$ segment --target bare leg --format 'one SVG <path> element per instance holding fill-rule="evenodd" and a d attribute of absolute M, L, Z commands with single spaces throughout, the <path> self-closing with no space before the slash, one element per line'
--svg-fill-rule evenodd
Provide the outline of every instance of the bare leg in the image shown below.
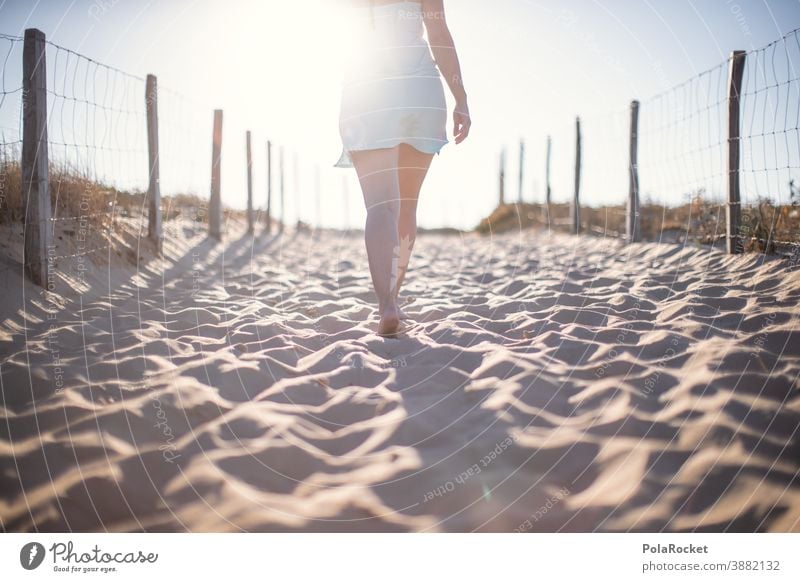
<path fill-rule="evenodd" d="M 406 144 L 400 144 L 399 149 L 399 172 L 400 206 L 398 226 L 399 246 L 397 269 L 397 283 L 394 291 L 396 300 L 407 271 L 417 232 L 416 214 L 420 190 L 433 158 L 433 154 L 426 154 Z M 405 317 L 401 310 L 401 317 Z"/>
<path fill-rule="evenodd" d="M 400 196 L 398 176 L 398 148 L 351 152 L 353 164 L 358 174 L 367 212 L 365 231 L 365 240 L 372 281 L 377 296 L 380 319 L 378 333 L 382 335 L 396 335 L 399 325 L 399 314 L 396 301 L 396 252 L 399 244 L 398 227 L 398 219 L 400 207 Z"/>

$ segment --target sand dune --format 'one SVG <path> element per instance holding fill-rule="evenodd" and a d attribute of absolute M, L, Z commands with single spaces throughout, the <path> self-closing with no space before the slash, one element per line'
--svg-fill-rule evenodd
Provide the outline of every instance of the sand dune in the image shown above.
<path fill-rule="evenodd" d="M 163 261 L 144 257 L 139 267 L 95 268 L 89 289 L 47 317 L 33 287 L 25 283 L 27 316 L 16 299 L 3 307 L 0 444 L 0 524 L 8 531 L 800 531 L 800 397 L 800 273 L 796 264 L 749 255 L 734 258 L 706 249 L 654 244 L 624 246 L 615 241 L 522 232 L 491 237 L 420 235 L 405 293 L 408 329 L 398 340 L 378 337 L 361 235 L 295 233 L 251 239 L 234 223 L 225 244 L 216 245 L 174 222 Z M 23 282 L 8 274 L 5 291 L 19 296 Z"/>

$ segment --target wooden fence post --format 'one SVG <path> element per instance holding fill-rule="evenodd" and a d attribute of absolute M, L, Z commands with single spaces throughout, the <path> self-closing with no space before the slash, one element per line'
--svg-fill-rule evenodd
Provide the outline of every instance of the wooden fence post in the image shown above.
<path fill-rule="evenodd" d="M 551 203 L 551 188 L 550 179 L 551 157 L 551 147 L 552 143 L 551 136 L 547 136 L 546 150 L 545 187 L 545 205 L 544 209 L 545 215 L 545 221 L 549 232 L 551 223 L 550 205 Z"/>
<path fill-rule="evenodd" d="M 630 108 L 629 163 L 629 189 L 626 212 L 626 237 L 628 243 L 637 242 L 640 240 L 640 207 L 639 190 L 638 167 L 638 130 L 639 100 L 632 100 Z"/>
<path fill-rule="evenodd" d="M 282 233 L 284 232 L 286 216 L 285 207 L 285 182 L 284 149 L 281 145 L 279 153 L 280 158 L 279 161 L 280 185 L 280 204 L 281 208 L 279 232 Z"/>
<path fill-rule="evenodd" d="M 25 29 L 23 50 L 23 117 L 22 184 L 26 207 L 24 235 L 24 270 L 31 280 L 39 286 L 48 288 L 50 272 L 47 255 L 51 245 L 51 205 L 49 189 L 49 167 L 47 121 L 46 58 L 45 34 L 37 29 Z"/>
<path fill-rule="evenodd" d="M 739 231 L 741 215 L 740 186 L 740 96 L 746 55 L 745 51 L 738 50 L 732 52 L 729 62 L 728 113 L 728 154 L 727 158 L 728 173 L 726 217 L 727 235 L 726 239 L 727 253 L 732 254 L 743 252 L 743 245 Z"/>
<path fill-rule="evenodd" d="M 521 138 L 519 148 L 519 170 L 518 181 L 519 179 L 518 188 L 518 202 L 521 203 L 523 202 L 523 194 L 524 174 L 525 152 L 525 144 L 523 139 Z"/>
<path fill-rule="evenodd" d="M 267 194 L 266 217 L 266 230 L 267 234 L 271 234 L 271 211 L 272 189 L 272 146 L 271 141 L 267 140 Z"/>
<path fill-rule="evenodd" d="M 211 192 L 209 208 L 209 235 L 219 241 L 222 237 L 221 227 L 222 219 L 221 188 L 221 156 L 222 136 L 223 110 L 214 110 L 214 121 L 212 143 L 212 165 Z"/>
<path fill-rule="evenodd" d="M 505 164 L 506 152 L 505 147 L 501 150 L 500 158 L 499 177 L 499 201 L 498 205 L 501 206 L 504 204 L 505 198 Z"/>
<path fill-rule="evenodd" d="M 580 190 L 581 164 L 581 135 L 580 118 L 576 116 L 576 146 L 575 169 L 575 174 L 574 195 L 571 206 L 572 230 L 572 234 L 580 234 L 581 228 L 580 215 L 581 217 L 579 196 Z"/>
<path fill-rule="evenodd" d="M 148 237 L 155 243 L 158 253 L 162 252 L 163 241 L 160 181 L 159 144 L 157 92 L 157 77 L 148 73 L 146 80 L 146 102 L 147 124 L 149 167 L 148 204 Z"/>
<path fill-rule="evenodd" d="M 252 179 L 252 161 L 251 138 L 251 130 L 246 130 L 246 148 L 247 170 L 247 208 L 248 234 L 254 234 L 254 215 L 253 202 Z"/>

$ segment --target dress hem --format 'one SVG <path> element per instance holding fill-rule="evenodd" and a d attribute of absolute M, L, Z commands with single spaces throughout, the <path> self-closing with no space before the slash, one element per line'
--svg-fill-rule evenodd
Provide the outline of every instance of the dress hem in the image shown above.
<path fill-rule="evenodd" d="M 391 145 L 379 147 L 359 147 L 348 150 L 343 149 L 339 159 L 333 166 L 337 168 L 350 168 L 354 167 L 349 152 L 354 151 L 366 151 L 382 149 L 390 149 L 396 147 L 401 144 L 405 144 L 410 146 L 422 153 L 433 154 L 439 155 L 444 146 L 450 143 L 449 140 L 444 141 L 440 146 L 431 148 L 422 148 L 402 139 Z"/>

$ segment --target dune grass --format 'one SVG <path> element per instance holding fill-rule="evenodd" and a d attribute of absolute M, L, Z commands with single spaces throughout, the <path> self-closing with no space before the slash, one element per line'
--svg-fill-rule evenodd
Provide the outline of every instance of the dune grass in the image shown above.
<path fill-rule="evenodd" d="M 691 202 L 676 206 L 670 206 L 646 202 L 641 207 L 641 239 L 647 241 L 712 244 L 724 238 L 726 233 L 724 205 L 708 199 L 702 192 L 692 197 Z M 800 244 L 800 198 L 793 189 L 792 203 L 779 205 L 768 199 L 761 199 L 756 204 L 743 204 L 740 231 L 745 250 L 772 253 Z M 546 228 L 559 232 L 571 232 L 570 203 L 550 203 L 549 220 L 546 205 L 535 203 L 514 203 L 500 205 L 476 227 L 477 231 L 486 234 L 533 227 Z M 583 206 L 581 210 L 581 231 L 590 234 L 613 237 L 623 237 L 625 233 L 625 208 L 622 204 L 597 207 Z"/>

